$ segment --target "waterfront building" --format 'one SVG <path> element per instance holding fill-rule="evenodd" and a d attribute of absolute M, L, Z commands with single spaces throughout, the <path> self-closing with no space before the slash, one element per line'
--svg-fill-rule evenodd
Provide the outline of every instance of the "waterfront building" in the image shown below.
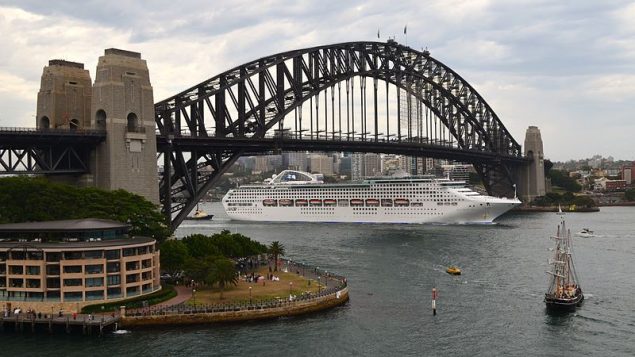
<path fill-rule="evenodd" d="M 4 302 L 5 308 L 11 304 L 25 308 L 29 306 L 41 307 L 39 303 L 51 308 L 76 307 L 94 303 L 114 301 L 149 294 L 160 289 L 159 266 L 159 252 L 154 239 L 146 237 L 129 237 L 129 225 L 114 221 L 98 219 L 72 220 L 4 224 L 0 225 L 0 303 Z"/>
<path fill-rule="evenodd" d="M 622 179 L 626 182 L 627 185 L 631 185 L 633 182 L 633 172 L 635 172 L 635 162 L 633 162 L 630 166 L 627 165 L 623 165 L 621 169 L 621 175 Z"/>

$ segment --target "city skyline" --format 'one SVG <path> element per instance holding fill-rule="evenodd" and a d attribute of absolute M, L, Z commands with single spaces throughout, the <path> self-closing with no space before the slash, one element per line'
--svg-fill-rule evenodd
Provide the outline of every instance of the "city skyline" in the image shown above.
<path fill-rule="evenodd" d="M 635 25 L 629 20 L 635 17 L 635 5 L 625 1 L 598 3 L 584 1 L 571 5 L 539 1 L 525 2 L 509 5 L 502 1 L 404 1 L 396 5 L 378 1 L 358 2 L 271 2 L 255 6 L 245 1 L 218 1 L 213 6 L 201 1 L 183 1 L 180 5 L 188 15 L 176 15 L 171 2 L 135 3 L 115 3 L 98 1 L 79 6 L 70 0 L 51 4 L 41 1 L 1 1 L 0 6 L 0 27 L 5 35 L 4 51 L 0 56 L 1 97 L 0 126 L 35 127 L 35 107 L 42 69 L 50 59 L 59 58 L 84 63 L 94 80 L 97 59 L 105 48 L 115 47 L 140 52 L 148 64 L 156 102 L 244 62 L 283 51 L 332 43 L 352 41 L 386 41 L 389 36 L 416 49 L 428 48 L 433 56 L 465 78 L 488 102 L 517 141 L 522 145 L 527 127 L 534 124 L 541 129 L 546 158 L 555 161 L 590 158 L 596 154 L 621 160 L 634 160 L 635 154 L 628 145 L 635 124 L 629 116 L 635 94 L 635 70 L 631 64 L 635 56 Z"/>

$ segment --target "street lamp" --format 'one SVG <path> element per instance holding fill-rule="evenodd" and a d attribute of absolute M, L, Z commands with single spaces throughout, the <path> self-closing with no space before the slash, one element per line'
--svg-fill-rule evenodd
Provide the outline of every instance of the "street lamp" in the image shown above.
<path fill-rule="evenodd" d="M 292 293 L 292 288 L 293 282 L 289 282 L 289 290 L 290 288 L 289 292 L 291 296 Z"/>
<path fill-rule="evenodd" d="M 250 305 L 252 304 L 252 288 L 253 287 L 249 286 L 249 291 Z"/>
<path fill-rule="evenodd" d="M 318 291 L 320 294 L 321 290 L 320 276 L 318 276 Z"/>
<path fill-rule="evenodd" d="M 192 290 L 193 294 L 193 303 L 195 307 L 196 304 L 195 295 L 196 291 L 195 289 Z"/>

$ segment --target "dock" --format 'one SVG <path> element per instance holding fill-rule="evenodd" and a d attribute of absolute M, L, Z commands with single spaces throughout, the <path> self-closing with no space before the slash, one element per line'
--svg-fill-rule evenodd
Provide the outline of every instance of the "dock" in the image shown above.
<path fill-rule="evenodd" d="M 107 332 L 116 330 L 120 319 L 118 315 L 67 314 L 59 315 L 41 315 L 21 313 L 17 314 L 0 315 L 0 333 L 13 331 L 16 332 L 28 332 L 45 331 L 52 333 L 60 331 L 68 333 L 76 333 L 80 332 L 85 335 L 91 335 L 93 334 L 102 335 Z"/>

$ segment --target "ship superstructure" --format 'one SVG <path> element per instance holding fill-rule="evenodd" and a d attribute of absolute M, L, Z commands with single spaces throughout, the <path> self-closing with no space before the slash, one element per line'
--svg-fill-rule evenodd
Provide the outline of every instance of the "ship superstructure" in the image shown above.
<path fill-rule="evenodd" d="M 224 196 L 222 202 L 225 210 L 231 219 L 251 221 L 343 222 L 382 223 L 446 223 L 469 224 L 491 223 L 498 217 L 521 203 L 517 198 L 500 198 L 483 195 L 471 189 L 462 181 L 454 181 L 427 176 L 370 178 L 358 183 L 336 184 L 325 184 L 318 175 L 292 170 L 286 170 L 259 185 L 245 185 L 231 190 Z"/>

